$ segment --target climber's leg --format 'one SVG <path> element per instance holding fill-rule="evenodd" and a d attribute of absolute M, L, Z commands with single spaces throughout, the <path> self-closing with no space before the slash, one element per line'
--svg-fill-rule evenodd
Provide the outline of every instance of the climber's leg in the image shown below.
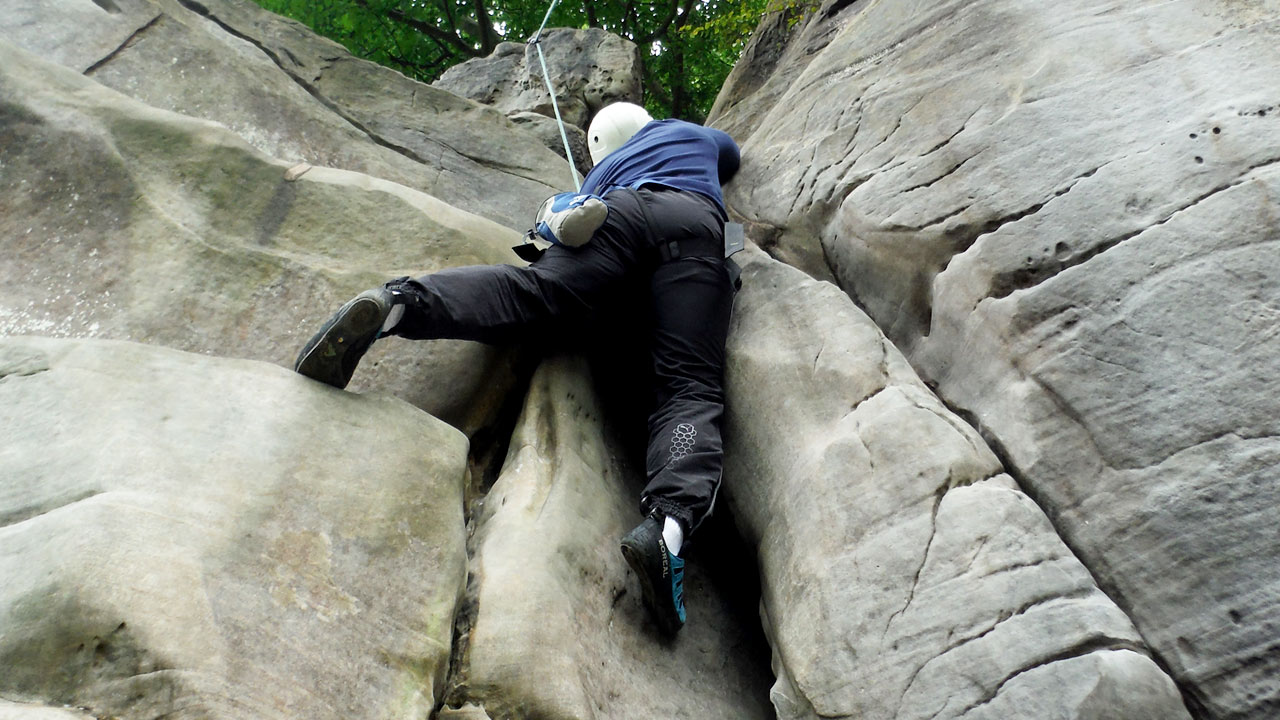
<path fill-rule="evenodd" d="M 361 356 L 381 333 L 416 339 L 453 338 L 500 344 L 519 342 L 563 332 L 589 318 L 627 278 L 646 275 L 655 263 L 636 192 L 622 189 L 605 196 L 611 212 L 589 244 L 579 248 L 551 247 L 542 258 L 530 266 L 492 265 L 453 268 L 415 279 L 401 278 L 359 296 L 342 307 L 306 345 L 295 366 L 298 372 L 339 387 L 347 385 Z M 370 304 L 375 297 L 380 304 L 375 308 Z"/>
<path fill-rule="evenodd" d="M 536 262 L 526 267 L 503 265 L 476 266 L 450 269 L 415 279 L 401 278 L 386 286 L 400 296 L 407 307 L 404 316 L 390 333 L 413 339 L 453 338 L 500 344 L 519 342 L 577 327 L 596 312 L 627 278 L 651 271 L 655 260 L 645 234 L 643 219 L 635 192 L 625 189 L 605 196 L 611 212 L 590 243 L 578 248 L 552 247 Z"/>
<path fill-rule="evenodd" d="M 723 374 L 725 346 L 734 293 L 724 259 L 687 258 L 661 265 L 654 274 L 651 285 L 654 306 L 653 367 L 658 395 L 655 409 L 650 418 L 646 468 L 649 480 L 640 501 L 646 514 L 656 511 L 679 520 L 686 532 L 694 531 L 711 511 L 720 485 L 723 459 L 721 428 L 724 405 Z"/>

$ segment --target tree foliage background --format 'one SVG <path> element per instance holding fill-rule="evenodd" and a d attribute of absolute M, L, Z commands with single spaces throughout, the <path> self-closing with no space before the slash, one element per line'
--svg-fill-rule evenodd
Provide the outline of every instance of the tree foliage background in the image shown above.
<path fill-rule="evenodd" d="M 765 12 L 802 8 L 814 4 L 812 0 L 615 0 L 570 0 L 558 3 L 546 26 L 552 27 L 602 28 L 634 41 L 641 48 L 645 73 L 646 104 L 655 117 L 677 117 L 701 123 L 754 27 Z M 317 32 L 343 44 L 355 55 L 386 65 L 427 83 L 451 66 L 471 58 L 490 55 L 500 41 L 526 42 L 542 23 L 551 0 L 256 0 L 263 8 L 299 20 Z"/>

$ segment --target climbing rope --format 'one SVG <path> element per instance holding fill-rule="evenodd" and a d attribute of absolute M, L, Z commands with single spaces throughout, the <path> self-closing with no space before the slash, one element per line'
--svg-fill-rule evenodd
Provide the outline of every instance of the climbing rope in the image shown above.
<path fill-rule="evenodd" d="M 547 89 L 550 96 L 553 109 L 559 128 L 566 157 L 569 163 L 575 190 L 580 191 L 581 185 L 565 127 L 558 105 L 543 52 L 540 45 L 541 35 L 547 24 L 554 9 L 558 3 L 558 0 L 552 0 L 542 23 L 535 35 L 528 42 L 536 48 Z"/>

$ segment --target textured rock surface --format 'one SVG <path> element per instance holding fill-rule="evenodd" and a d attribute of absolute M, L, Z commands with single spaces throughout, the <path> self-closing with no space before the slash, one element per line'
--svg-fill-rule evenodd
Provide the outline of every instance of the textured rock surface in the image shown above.
<path fill-rule="evenodd" d="M 1016 487 L 975 431 L 949 412 L 921 383 L 896 349 L 839 289 L 752 251 L 746 264 L 730 337 L 727 497 L 748 534 L 758 544 L 763 588 L 762 612 L 773 649 L 777 681 L 771 694 L 780 718 L 863 717 L 888 718 L 1189 718 L 1173 683 L 1147 655 L 1142 640 L 1122 611 L 1099 590 L 1035 504 Z"/>
<path fill-rule="evenodd" d="M 498 112 L 351 56 L 344 48 L 244 0 L 35 0 L 0 14 L 0 38 L 85 74 L 149 105 L 219 122 L 267 154 L 282 160 L 358 171 L 422 190 L 458 207 L 523 230 L 534 209 L 548 195 L 569 185 L 565 163 Z"/>
<path fill-rule="evenodd" d="M 59 66 L 0 43 L 0 208 L 0 332 L 133 339 L 194 351 L 266 360 L 291 367 L 295 354 L 323 319 L 350 296 L 392 277 L 456 265 L 517 260 L 508 248 L 518 240 L 517 233 L 399 185 L 350 172 L 314 167 L 292 183 L 284 178 L 290 165 L 264 157 L 233 134 L 214 124 L 146 107 Z M 419 343 L 410 350 L 399 340 L 382 343 L 357 374 L 355 389 L 374 387 L 395 393 L 471 433 L 490 422 L 512 382 L 508 355 L 468 342 Z"/>
<path fill-rule="evenodd" d="M 1269 719 L 1280 713 L 1280 553 L 1274 512 L 1280 493 L 1272 479 L 1280 456 L 1280 339 L 1274 289 L 1280 279 L 1275 200 L 1280 181 L 1280 10 L 1274 3 L 1074 1 L 1049 5 L 1011 0 L 929 3 L 828 2 L 789 31 L 782 17 L 766 24 L 720 101 L 711 121 L 738 136 L 746 159 L 728 199 L 768 251 L 820 277 L 836 277 L 952 405 L 973 417 L 1111 597 L 1126 610 L 1202 717 Z"/>
<path fill-rule="evenodd" d="M 583 178 L 592 166 L 585 131 L 573 125 L 563 125 L 564 136 L 561 135 L 561 126 L 554 118 L 532 112 L 519 112 L 511 115 L 509 119 L 536 136 L 545 145 L 564 158 L 564 139 L 568 139 L 570 152 L 573 156 L 574 168 Z"/>
<path fill-rule="evenodd" d="M 14 703 L 0 700 L 0 720 L 93 720 L 92 716 L 71 708 L 52 707 L 33 703 Z"/>
<path fill-rule="evenodd" d="M 557 359 L 537 377 L 500 481 L 473 522 L 474 569 L 458 627 L 448 626 L 461 589 L 462 439 L 398 402 L 330 392 L 273 367 L 126 344 L 4 339 L 0 359 L 0 717 L 424 716 L 444 700 L 437 717 L 769 717 L 768 694 L 782 717 L 1183 718 L 1188 710 L 1151 655 L 1177 679 L 1195 717 L 1270 720 L 1280 709 L 1276 504 L 1276 228 L 1279 11 L 1272 2 L 856 2 L 829 0 L 806 16 L 768 18 L 721 96 L 713 121 L 743 142 L 744 165 L 727 198 L 768 253 L 841 285 L 905 352 L 905 360 L 843 294 L 757 255 L 750 262 L 732 339 L 728 500 L 758 551 L 777 677 L 771 694 L 739 611 L 758 594 L 712 530 L 700 531 L 690 563 L 691 624 L 672 646 L 655 643 L 615 543 L 634 520 L 638 472 L 608 430 L 580 364 Z M 0 335 L 103 336 L 290 365 L 297 348 L 339 302 L 385 277 L 477 262 L 504 262 L 532 207 L 565 182 L 565 166 L 497 111 L 354 60 L 338 47 L 240 0 L 33 0 L 0 13 Z M 431 411 L 501 453 L 520 400 L 513 358 L 469 343 L 382 343 L 362 366 L 352 389 L 380 389 Z M 530 100 L 516 120 L 541 113 L 521 46 L 489 60 L 505 83 L 490 101 Z M 998 449 L 999 458 L 924 386 L 907 360 Z M 362 458 L 333 468 L 335 451 Z M 451 632 L 466 642 L 448 658 Z"/>
<path fill-rule="evenodd" d="M 129 343 L 38 338 L 0 339 L 0 422 L 5 438 L 0 460 L 0 664 L 0 695 L 11 701 L 32 701 L 86 708 L 95 717 L 293 718 L 422 717 L 433 708 L 448 666 L 453 616 L 466 576 L 462 498 L 467 447 L 462 434 L 396 399 L 338 392 L 268 364 L 203 356 Z M 19 717 L 67 717 L 57 709 L 26 708 Z"/>
<path fill-rule="evenodd" d="M 555 87 L 557 104 L 564 121 L 585 130 L 593 114 L 605 105 L 616 101 L 641 102 L 643 95 L 640 49 L 632 42 L 597 28 L 585 29 L 552 28 L 545 31 L 540 42 Z M 507 115 L 526 112 L 555 117 L 536 50 L 529 44 L 502 43 L 492 55 L 464 62 L 446 71 L 433 86 L 494 107 Z"/>
<path fill-rule="evenodd" d="M 750 606 L 742 607 L 741 587 L 731 558 L 694 555 L 686 578 L 689 624 L 672 643 L 663 640 L 652 626 L 641 603 L 639 588 L 618 551 L 618 539 L 641 520 L 636 505 L 644 474 L 629 469 L 611 440 L 585 362 L 558 357 L 545 363 L 535 375 L 501 475 L 483 502 L 473 567 L 474 607 L 463 668 L 456 679 L 467 699 L 483 706 L 491 717 L 564 719 L 665 717 L 743 719 L 769 717 L 767 665 L 758 662 L 768 654 Z"/>

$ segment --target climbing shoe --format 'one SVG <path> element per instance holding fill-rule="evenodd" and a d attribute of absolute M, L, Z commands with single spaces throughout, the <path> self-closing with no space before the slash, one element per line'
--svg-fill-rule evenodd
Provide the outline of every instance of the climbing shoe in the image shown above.
<path fill-rule="evenodd" d="M 684 560 L 670 553 L 662 534 L 663 521 L 661 515 L 652 515 L 624 537 L 621 542 L 621 552 L 638 578 L 646 605 L 663 631 L 673 636 L 684 625 L 686 616 L 683 598 L 683 576 Z"/>
<path fill-rule="evenodd" d="M 294 368 L 300 374 L 341 389 L 347 386 L 360 359 L 380 334 L 381 329 L 394 304 L 393 295 L 389 290 L 379 287 L 362 293 L 341 307 L 304 346 L 297 359 Z"/>

